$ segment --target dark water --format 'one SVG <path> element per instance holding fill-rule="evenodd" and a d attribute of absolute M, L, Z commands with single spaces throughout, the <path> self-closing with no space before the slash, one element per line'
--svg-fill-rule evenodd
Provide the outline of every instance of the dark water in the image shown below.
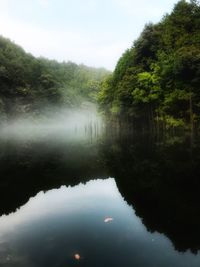
<path fill-rule="evenodd" d="M 97 266 L 156 267 L 164 266 L 187 267 L 200 266 L 200 196 L 199 192 L 200 184 L 200 144 L 197 138 L 193 140 L 188 136 L 173 136 L 157 137 L 145 134 L 111 132 L 111 129 L 100 132 L 90 127 L 84 127 L 80 133 L 78 128 L 70 133 L 65 129 L 61 129 L 57 132 L 46 132 L 36 138 L 16 137 L 9 135 L 1 138 L 0 147 L 0 266 L 31 267 Z"/>

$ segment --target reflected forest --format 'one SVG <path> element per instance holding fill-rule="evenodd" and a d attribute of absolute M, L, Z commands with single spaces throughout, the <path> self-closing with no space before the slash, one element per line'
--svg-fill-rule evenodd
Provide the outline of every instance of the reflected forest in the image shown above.
<path fill-rule="evenodd" d="M 70 61 L 61 61 L 31 54 L 13 41 L 1 35 L 0 42 L 0 267 L 60 267 L 69 266 L 102 267 L 170 267 L 200 267 L 200 140 L 199 136 L 200 124 L 200 3 L 195 0 L 175 2 L 172 10 L 154 23 L 145 22 L 145 26 L 140 34 L 120 57 L 113 71 L 103 67 L 90 67 Z M 48 1 L 43 2 L 46 6 Z"/>

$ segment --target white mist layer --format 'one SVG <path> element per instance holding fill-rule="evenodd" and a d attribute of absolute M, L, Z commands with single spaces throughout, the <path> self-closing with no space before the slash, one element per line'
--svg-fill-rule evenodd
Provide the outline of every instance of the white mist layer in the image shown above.
<path fill-rule="evenodd" d="M 41 112 L 41 114 L 26 114 L 22 116 L 12 119 L 1 124 L 0 133 L 0 139 L 25 140 L 32 140 L 39 141 L 43 139 L 52 138 L 65 138 L 71 140 L 78 139 L 83 139 L 90 136 L 94 136 L 99 134 L 101 130 L 102 126 L 102 122 L 101 118 L 98 113 L 95 106 L 91 105 L 78 109 L 54 108 L 50 110 Z"/>

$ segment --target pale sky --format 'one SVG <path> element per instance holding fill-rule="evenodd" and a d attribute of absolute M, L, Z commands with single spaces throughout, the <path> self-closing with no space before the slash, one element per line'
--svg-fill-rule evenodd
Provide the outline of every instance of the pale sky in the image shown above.
<path fill-rule="evenodd" d="M 51 59 L 55 59 L 59 61 L 72 61 L 79 64 L 82 63 L 89 66 L 102 67 L 113 70 L 119 58 L 124 51 L 131 46 L 133 42 L 139 35 L 146 23 L 151 22 L 158 22 L 165 14 L 170 12 L 177 1 L 173 0 L 76 0 L 0 0 L 0 34 L 10 39 L 24 48 L 27 52 L 31 53 L 35 56 L 42 56 Z"/>

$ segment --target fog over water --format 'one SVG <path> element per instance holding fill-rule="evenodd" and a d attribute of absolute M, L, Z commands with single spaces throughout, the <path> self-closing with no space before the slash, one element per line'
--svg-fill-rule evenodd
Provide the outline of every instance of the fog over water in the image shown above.
<path fill-rule="evenodd" d="M 108 267 L 112 266 L 119 267 L 123 266 L 152 267 L 199 267 L 200 259 L 200 232 L 199 228 L 200 220 L 199 216 L 200 212 L 199 181 L 200 173 L 199 162 L 200 140 L 191 144 L 191 139 L 186 136 L 178 136 L 160 137 L 145 133 L 130 131 L 124 127 L 121 132 L 117 127 L 106 125 L 96 107 L 90 104 L 86 103 L 79 108 L 46 107 L 37 112 L 25 113 L 21 116 L 16 113 L 13 117 L 2 122 L 0 126 L 0 178 L 0 207 L 0 266 L 31 267 L 62 267 L 67 266 Z"/>
<path fill-rule="evenodd" d="M 30 140 L 35 141 L 40 141 L 47 138 L 57 138 L 62 136 L 66 140 L 80 140 L 84 139 L 87 135 L 96 135 L 100 133 L 102 126 L 102 119 L 98 113 L 97 108 L 93 105 L 86 105 L 79 109 L 71 108 L 55 107 L 50 109 L 46 108 L 40 114 L 28 113 L 21 115 L 15 117 L 4 121 L 1 125 L 0 130 L 0 139 L 9 139 L 21 141 L 23 140 L 26 141 Z"/>

